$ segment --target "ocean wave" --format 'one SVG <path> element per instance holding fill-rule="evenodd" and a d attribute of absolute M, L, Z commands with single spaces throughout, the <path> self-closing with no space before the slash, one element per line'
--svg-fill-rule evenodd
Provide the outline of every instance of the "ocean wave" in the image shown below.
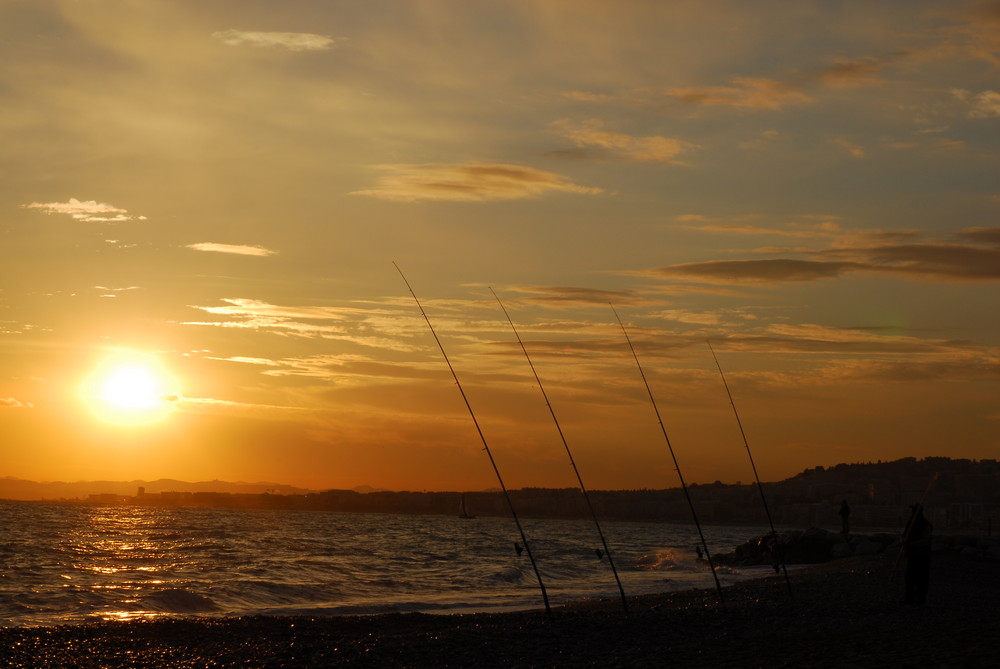
<path fill-rule="evenodd" d="M 219 611 L 219 606 L 208 597 L 180 588 L 168 588 L 153 592 L 142 597 L 141 603 L 143 607 L 166 613 L 202 613 Z"/>
<path fill-rule="evenodd" d="M 458 612 L 536 608 L 542 606 L 533 567 L 525 553 L 518 557 L 513 544 L 520 541 L 507 518 L 483 518 L 471 523 L 449 517 L 307 512 L 258 513 L 216 509 L 164 509 L 21 503 L 16 507 L 17 522 L 6 525 L 0 555 L 0 621 L 8 625 L 51 624 L 82 620 L 174 616 L 283 614 L 350 615 L 391 611 Z M 701 585 L 712 576 L 694 558 L 692 533 L 687 528 L 639 523 L 608 523 L 605 528 L 627 595 Z M 617 596 L 606 555 L 596 556 L 592 524 L 534 519 L 527 523 L 533 556 L 553 602 L 575 601 L 592 597 Z M 726 548 L 744 540 L 743 531 L 711 529 Z M 0 502 L 0 512 L 13 513 Z"/>

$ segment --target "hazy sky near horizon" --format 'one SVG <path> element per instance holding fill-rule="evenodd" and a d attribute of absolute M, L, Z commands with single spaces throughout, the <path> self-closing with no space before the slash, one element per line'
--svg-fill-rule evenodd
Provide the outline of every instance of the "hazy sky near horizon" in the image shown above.
<path fill-rule="evenodd" d="M 729 2 L 202 0 L 0 1 L 0 422 L 4 439 L 1 475 L 43 480 L 121 479 L 264 480 L 315 488 L 478 489 L 497 485 L 474 425 L 432 337 L 393 262 L 404 271 L 446 348 L 508 487 L 576 485 L 559 434 L 491 286 L 515 321 L 588 488 L 671 488 L 678 483 L 655 412 L 609 303 L 626 323 L 687 482 L 753 481 L 740 433 L 707 340 L 719 356 L 763 480 L 778 480 L 811 466 L 915 456 L 995 458 L 1000 450 L 1000 2 Z"/>

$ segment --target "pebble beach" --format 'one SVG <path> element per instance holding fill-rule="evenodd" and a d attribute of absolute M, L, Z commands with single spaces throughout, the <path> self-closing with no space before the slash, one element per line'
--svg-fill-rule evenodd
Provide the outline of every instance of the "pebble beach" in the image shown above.
<path fill-rule="evenodd" d="M 15 627 L 0 629 L 0 662 L 11 667 L 663 667 L 995 667 L 1000 661 L 1000 617 L 1000 561 L 949 554 L 934 555 L 928 604 L 920 607 L 902 604 L 902 568 L 890 579 L 894 555 L 857 556 L 790 570 L 788 581 L 780 574 L 725 587 L 723 605 L 715 588 L 631 598 L 628 616 L 618 600 L 594 601 L 542 611 L 458 615 L 390 614 L 338 617 L 274 617 L 163 619 L 147 622 L 107 622 L 45 627 Z"/>

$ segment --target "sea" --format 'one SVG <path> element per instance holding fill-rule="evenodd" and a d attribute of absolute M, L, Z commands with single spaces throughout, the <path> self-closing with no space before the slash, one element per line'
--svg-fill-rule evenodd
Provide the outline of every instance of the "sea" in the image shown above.
<path fill-rule="evenodd" d="M 461 613 L 543 609 L 544 605 L 537 576 L 526 551 L 515 550 L 523 541 L 515 523 L 509 518 L 201 508 L 171 508 L 43 502 L 0 502 L 0 626 L 48 626 L 91 621 L 265 615 L 353 615 L 395 612 Z M 636 522 L 601 522 L 601 527 L 626 596 L 716 586 L 710 568 L 696 553 L 700 542 L 695 526 Z M 618 586 L 593 521 L 522 519 L 521 523 L 551 605 L 620 597 Z M 726 553 L 763 529 L 702 525 L 711 553 Z M 715 565 L 722 586 L 769 572 L 768 568 L 736 569 Z"/>

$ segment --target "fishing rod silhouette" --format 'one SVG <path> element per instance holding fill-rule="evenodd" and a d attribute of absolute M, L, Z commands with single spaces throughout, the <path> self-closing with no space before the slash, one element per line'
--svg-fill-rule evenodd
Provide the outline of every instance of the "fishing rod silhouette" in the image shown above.
<path fill-rule="evenodd" d="M 596 513 L 583 480 L 557 417 L 539 376 L 533 364 L 523 341 L 506 308 L 491 286 L 491 291 L 508 321 L 532 372 L 552 418 L 578 482 L 603 547 L 603 555 L 599 548 L 596 552 L 598 558 L 607 557 L 619 591 L 623 608 L 626 614 L 628 613 L 628 605 L 624 589 Z"/>
<path fill-rule="evenodd" d="M 521 523 L 515 510 L 511 497 L 498 468 L 486 439 L 456 372 L 429 318 L 407 279 L 397 264 L 393 260 L 393 265 L 397 270 L 407 287 L 431 332 L 459 390 L 465 405 L 468 410 L 500 486 L 512 517 L 517 527 L 521 540 L 520 545 L 514 543 L 519 556 L 522 548 L 527 554 L 537 579 L 547 615 L 552 613 L 546 589 L 536 562 L 531 550 Z"/>
<path fill-rule="evenodd" d="M 701 544 L 713 576 L 720 603 L 724 604 L 725 600 L 720 582 L 706 541 L 685 481 L 680 469 L 677 459 L 648 381 L 627 331 L 618 313 L 613 304 L 609 304 L 620 326 L 644 384 L 651 402 L 673 463 L 700 539 Z"/>
<path fill-rule="evenodd" d="M 771 531 L 771 535 L 775 541 L 774 549 L 778 551 L 777 556 L 784 577 L 790 598 L 794 600 L 794 595 L 784 559 L 777 544 L 777 534 L 763 488 L 743 426 L 727 381 L 718 358 L 710 341 L 706 340 L 723 382 L 739 428 L 754 475 L 756 483 Z"/>

